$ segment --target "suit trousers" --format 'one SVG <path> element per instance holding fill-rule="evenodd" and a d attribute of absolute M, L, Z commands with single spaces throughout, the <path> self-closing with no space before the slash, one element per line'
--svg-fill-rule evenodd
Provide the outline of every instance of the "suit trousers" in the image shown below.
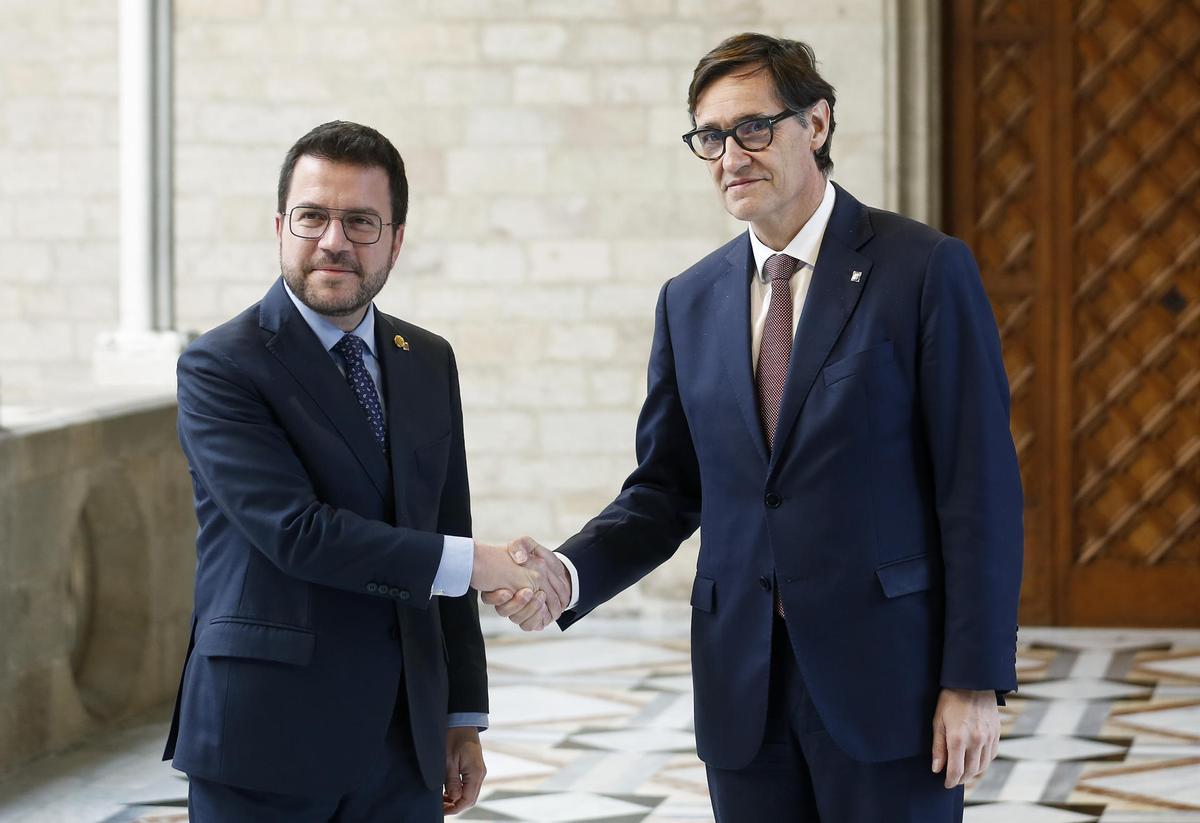
<path fill-rule="evenodd" d="M 188 810 L 191 823 L 375 823 L 382 820 L 391 823 L 432 823 L 443 820 L 441 792 L 427 788 L 420 773 L 407 714 L 405 693 L 402 686 L 395 714 L 388 730 L 382 755 L 358 785 L 340 797 L 316 798 L 278 794 L 251 790 L 189 776 Z"/>
<path fill-rule="evenodd" d="M 804 685 L 782 617 L 774 620 L 767 726 L 762 747 L 750 764 L 743 769 L 729 770 L 706 767 L 710 794 L 717 823 L 872 823 L 961 823 L 963 812 L 963 788 L 944 789 L 943 775 L 930 772 L 931 753 L 880 763 L 862 763 L 846 755 L 828 735 Z"/>

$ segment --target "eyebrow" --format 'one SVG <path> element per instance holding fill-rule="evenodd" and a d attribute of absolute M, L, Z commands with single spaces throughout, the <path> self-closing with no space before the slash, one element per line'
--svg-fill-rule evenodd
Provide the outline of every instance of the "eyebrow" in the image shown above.
<path fill-rule="evenodd" d="M 380 212 L 371 207 L 354 207 L 346 209 L 338 209 L 330 207 L 311 201 L 304 201 L 294 204 L 293 208 L 319 208 L 328 211 L 345 213 L 349 212 L 368 213 L 377 216 L 382 216 Z"/>

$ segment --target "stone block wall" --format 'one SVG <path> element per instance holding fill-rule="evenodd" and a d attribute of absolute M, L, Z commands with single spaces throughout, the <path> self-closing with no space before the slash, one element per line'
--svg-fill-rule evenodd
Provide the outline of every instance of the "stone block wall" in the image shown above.
<path fill-rule="evenodd" d="M 0 772 L 39 754 L 58 750 L 91 733 L 151 709 L 161 710 L 174 696 L 186 648 L 191 607 L 195 525 L 186 466 L 175 437 L 175 408 L 168 400 L 153 407 L 24 432 L 0 431 L 0 650 Z"/>
<path fill-rule="evenodd" d="M 405 245 L 380 307 L 447 336 L 456 348 L 462 374 L 477 535 L 498 540 L 526 532 L 554 545 L 610 500 L 633 465 L 633 431 L 642 396 L 655 298 L 662 282 L 744 228 L 724 214 L 703 166 L 678 139 L 688 128 L 686 89 L 695 61 L 725 36 L 750 29 L 811 42 L 838 94 L 835 178 L 868 203 L 895 205 L 895 159 L 887 149 L 896 127 L 888 105 L 896 10 L 916 0 L 342 0 L 175 0 L 175 209 L 177 309 L 181 329 L 204 331 L 258 299 L 279 271 L 272 225 L 277 168 L 289 144 L 315 124 L 342 117 L 371 124 L 393 138 L 407 162 L 413 195 Z M 116 325 L 116 3 L 0 1 L 0 237 L 9 252 L 0 263 L 0 387 L 86 372 L 96 332 Z M 685 596 L 694 556 L 685 552 L 673 570 L 648 584 L 673 597 Z"/>

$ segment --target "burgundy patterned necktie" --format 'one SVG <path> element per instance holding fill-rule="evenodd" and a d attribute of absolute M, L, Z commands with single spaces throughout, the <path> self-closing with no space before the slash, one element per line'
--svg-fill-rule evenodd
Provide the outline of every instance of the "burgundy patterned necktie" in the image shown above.
<path fill-rule="evenodd" d="M 760 417 L 769 449 L 773 449 L 773 442 L 791 354 L 793 334 L 793 301 L 789 282 L 800 261 L 783 253 L 769 256 L 764 265 L 764 272 L 770 278 L 771 287 L 768 310 L 762 334 L 756 373 L 756 385 Z"/>
<path fill-rule="evenodd" d="M 769 257 L 764 264 L 764 271 L 770 279 L 771 287 L 768 310 L 761 339 L 756 374 L 756 385 L 760 415 L 769 450 L 772 450 L 782 397 L 788 371 L 793 340 L 793 303 L 790 280 L 799 263 L 797 259 L 784 254 L 776 254 Z M 780 617 L 786 616 L 776 581 L 774 588 L 774 609 Z"/>

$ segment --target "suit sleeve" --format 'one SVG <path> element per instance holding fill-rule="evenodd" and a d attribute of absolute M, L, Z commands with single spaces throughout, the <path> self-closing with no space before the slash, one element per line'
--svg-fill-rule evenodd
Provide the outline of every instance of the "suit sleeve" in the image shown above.
<path fill-rule="evenodd" d="M 938 244 L 930 259 L 921 297 L 920 388 L 921 404 L 932 465 L 936 507 L 945 571 L 946 608 L 941 686 L 948 688 L 1007 691 L 1016 688 L 1015 663 L 1016 628 L 1023 553 L 1023 500 L 1018 463 L 1010 430 L 1009 391 L 995 321 L 972 255 L 962 242 L 948 237 Z"/>
<path fill-rule="evenodd" d="M 558 549 L 572 561 L 578 574 L 579 598 L 575 608 L 565 613 L 559 622 L 563 629 L 630 586 L 671 557 L 678 548 L 699 526 L 701 494 L 699 466 L 678 388 L 668 315 L 668 283 L 660 290 L 648 370 L 648 392 L 637 423 L 636 444 L 638 466 L 627 479 L 618 497 Z"/>
<path fill-rule="evenodd" d="M 484 644 L 479 621 L 477 591 L 469 588 L 463 596 L 434 598 L 439 610 L 449 658 L 449 694 L 448 713 L 453 714 L 486 714 L 488 710 L 486 662 Z M 446 479 L 439 508 L 438 529 L 440 533 L 469 537 L 473 534 L 459 380 L 453 353 L 449 360 L 452 419 L 452 443 Z"/>
<path fill-rule="evenodd" d="M 437 534 L 392 526 L 319 501 L 309 477 L 287 437 L 247 375 L 228 356 L 195 344 L 182 355 L 178 364 L 179 436 L 196 481 L 242 537 L 286 574 L 305 581 L 365 594 L 371 581 L 383 581 L 413 594 L 402 602 L 417 609 L 428 608 L 431 585 L 440 560 L 443 538 Z"/>

